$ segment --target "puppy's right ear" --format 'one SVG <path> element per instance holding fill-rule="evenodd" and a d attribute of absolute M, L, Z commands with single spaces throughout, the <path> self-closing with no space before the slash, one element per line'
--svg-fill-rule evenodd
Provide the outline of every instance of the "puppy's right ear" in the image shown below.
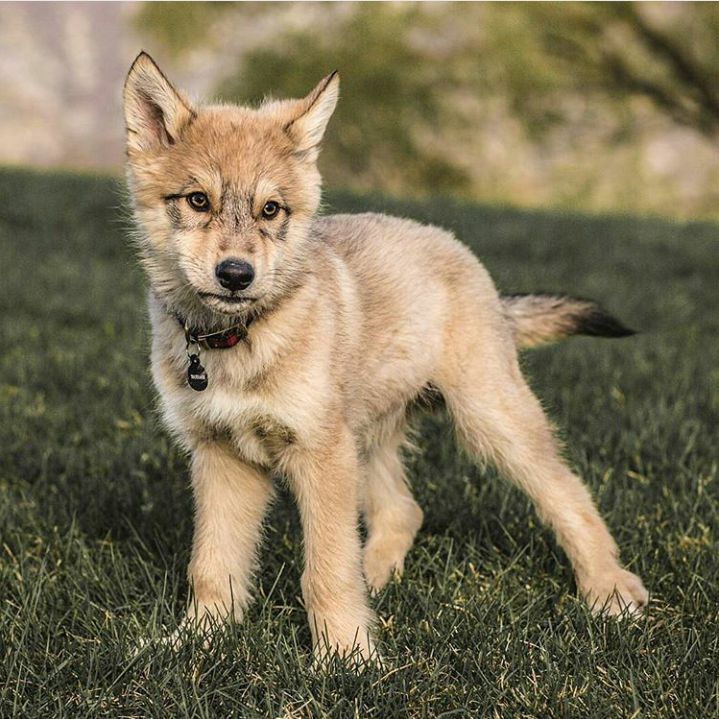
<path fill-rule="evenodd" d="M 188 100 L 177 91 L 165 76 L 151 57 L 143 51 L 137 57 L 130 68 L 125 84 L 123 92 L 128 151 L 145 151 L 173 145 L 178 139 L 182 131 L 193 119 L 195 112 Z"/>
<path fill-rule="evenodd" d="M 317 158 L 319 151 L 319 147 L 329 121 L 335 109 L 339 96 L 339 75 L 335 70 L 320 82 L 307 97 L 296 102 L 299 112 L 298 116 L 294 118 L 286 125 L 285 130 L 295 142 L 296 151 L 313 163 Z"/>

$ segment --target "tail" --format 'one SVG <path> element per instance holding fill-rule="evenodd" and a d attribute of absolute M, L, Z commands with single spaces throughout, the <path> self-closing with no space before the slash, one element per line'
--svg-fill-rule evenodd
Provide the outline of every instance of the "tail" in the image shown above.
<path fill-rule="evenodd" d="M 593 301 L 564 295 L 538 294 L 515 294 L 501 297 L 502 306 L 507 317 L 514 328 L 516 343 L 519 348 L 532 348 L 575 335 L 586 335 L 604 337 L 626 337 L 636 333 L 628 328 Z"/>

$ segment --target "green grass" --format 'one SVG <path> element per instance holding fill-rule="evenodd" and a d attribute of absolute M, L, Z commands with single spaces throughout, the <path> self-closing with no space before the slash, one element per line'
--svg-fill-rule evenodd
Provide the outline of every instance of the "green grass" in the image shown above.
<path fill-rule="evenodd" d="M 299 597 L 301 538 L 293 504 L 284 494 L 271 512 L 256 599 L 243 625 L 228 627 L 209 650 L 190 640 L 178 653 L 156 648 L 132 655 L 143 637 L 174 626 L 182 610 L 192 517 L 185 461 L 158 424 L 148 367 L 148 338 L 143 281 L 128 244 L 121 189 L 103 178 L 0 172 L 0 423 L 0 600 L 0 716 L 5 717 L 448 717 L 719 717 L 719 640 L 717 434 L 719 418 L 719 225 L 516 211 L 446 202 L 407 203 L 329 194 L 330 210 L 380 209 L 448 226 L 479 253 L 503 291 L 562 290 L 599 299 L 643 334 L 621 342 L 580 338 L 526 355 L 524 365 L 567 444 L 567 457 L 589 483 L 628 563 L 643 576 L 653 595 L 648 615 L 631 623 L 593 619 L 576 598 L 570 567 L 523 497 L 491 472 L 478 470 L 456 451 L 445 418 L 429 417 L 422 423 L 422 453 L 409 457 L 410 475 L 427 517 L 400 583 L 392 584 L 376 600 L 386 670 L 317 672 L 310 666 L 309 635 Z"/>

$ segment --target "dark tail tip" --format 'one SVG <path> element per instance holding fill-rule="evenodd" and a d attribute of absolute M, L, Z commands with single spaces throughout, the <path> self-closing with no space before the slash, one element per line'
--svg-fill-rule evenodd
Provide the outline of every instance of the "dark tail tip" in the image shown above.
<path fill-rule="evenodd" d="M 599 306 L 595 306 L 589 312 L 576 316 L 576 332 L 583 335 L 612 338 L 618 338 L 631 336 L 637 334 L 636 331 L 625 326 L 621 322 Z"/>

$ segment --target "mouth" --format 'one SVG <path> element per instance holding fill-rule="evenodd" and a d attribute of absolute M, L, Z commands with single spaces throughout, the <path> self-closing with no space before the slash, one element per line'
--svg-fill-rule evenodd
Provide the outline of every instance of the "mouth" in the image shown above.
<path fill-rule="evenodd" d="M 203 292 L 198 293 L 198 295 L 205 303 L 211 306 L 215 306 L 223 304 L 235 307 L 243 305 L 248 305 L 254 303 L 257 298 L 246 296 L 238 296 Z"/>

